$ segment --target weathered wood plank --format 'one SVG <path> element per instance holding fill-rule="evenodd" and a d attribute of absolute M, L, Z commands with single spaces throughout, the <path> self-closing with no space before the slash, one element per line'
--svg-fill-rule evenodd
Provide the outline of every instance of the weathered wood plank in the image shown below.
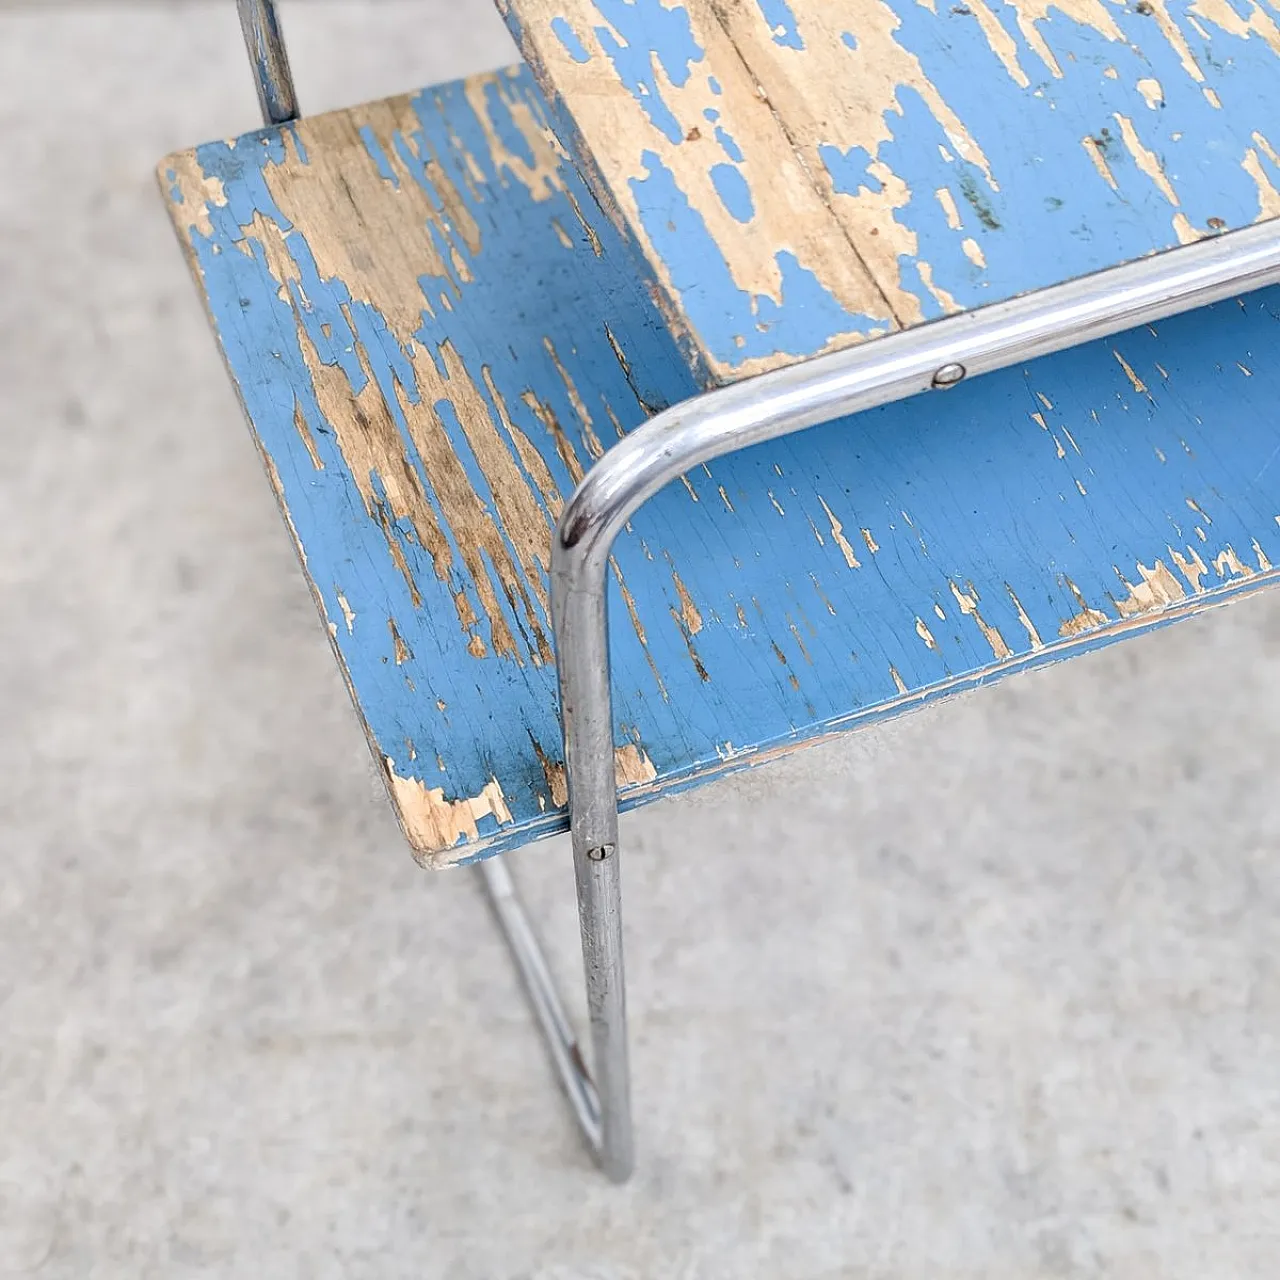
<path fill-rule="evenodd" d="M 695 388 L 691 374 L 640 285 L 627 246 L 547 134 L 542 101 L 526 72 L 508 72 L 201 147 L 162 163 L 161 181 L 334 646 L 408 836 L 423 860 L 441 866 L 565 827 L 564 788 L 547 600 L 549 532 L 563 496 L 611 439 Z M 694 473 L 647 504 L 618 543 L 612 617 L 618 775 L 628 805 L 964 687 L 1188 613 L 1275 580 L 1280 546 L 1280 291 L 1272 290 L 746 452 Z"/>
<path fill-rule="evenodd" d="M 704 384 L 727 381 L 933 317 L 1048 285 L 1265 217 L 1280 216 L 1280 6 L 1273 0 L 972 0 L 601 0 L 498 0 L 536 73 L 559 107 L 558 126 L 605 206 L 640 249 L 669 316 Z M 867 270 L 876 289 L 853 288 L 848 272 Z"/>

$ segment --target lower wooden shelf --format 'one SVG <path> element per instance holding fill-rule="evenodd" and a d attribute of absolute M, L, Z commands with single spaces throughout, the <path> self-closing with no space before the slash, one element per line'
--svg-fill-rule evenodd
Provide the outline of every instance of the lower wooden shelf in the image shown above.
<path fill-rule="evenodd" d="M 543 102 L 527 73 L 518 68 L 206 145 L 165 160 L 159 175 L 230 370 L 407 836 L 422 861 L 444 866 L 565 828 L 567 818 L 546 577 L 551 530 L 563 497 L 610 442 L 658 409 L 694 393 L 692 374 L 641 285 L 638 265 L 548 133 Z M 1280 290 L 1268 290 L 764 446 L 700 469 L 650 502 L 618 541 L 612 617 L 618 782 L 625 807 L 1037 662 L 1068 656 L 1269 584 L 1280 556 Z"/>

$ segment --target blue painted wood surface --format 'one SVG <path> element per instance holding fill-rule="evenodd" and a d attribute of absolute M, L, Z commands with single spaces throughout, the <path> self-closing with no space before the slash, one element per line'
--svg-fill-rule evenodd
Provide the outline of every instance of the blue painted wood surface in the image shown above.
<path fill-rule="evenodd" d="M 896 328 L 1018 294 L 1280 213 L 1280 7 L 1272 0 L 632 0 L 498 0 L 530 63 L 559 110 L 557 126 L 604 205 L 641 251 L 672 326 L 704 384 L 725 382 Z"/>
<path fill-rule="evenodd" d="M 160 179 L 343 669 L 410 840 L 423 860 L 440 866 L 565 828 L 564 781 L 547 601 L 549 532 L 563 494 L 612 439 L 694 388 L 691 373 L 648 301 L 620 236 L 546 134 L 542 101 L 527 72 L 512 71 L 201 147 L 163 162 Z M 1068 655 L 1270 583 L 1280 558 L 1280 292 L 1273 289 L 735 455 L 672 485 L 643 509 L 617 544 L 611 616 L 619 774 L 625 806 L 1034 663 Z"/>

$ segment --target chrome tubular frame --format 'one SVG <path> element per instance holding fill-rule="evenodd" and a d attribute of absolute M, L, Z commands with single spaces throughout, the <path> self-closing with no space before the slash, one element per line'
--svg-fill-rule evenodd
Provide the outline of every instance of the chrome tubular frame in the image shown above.
<path fill-rule="evenodd" d="M 536 933 L 524 909 L 504 857 L 499 855 L 484 859 L 476 865 L 490 904 L 505 938 L 567 1098 L 590 1149 L 597 1153 L 602 1147 L 600 1103 Z"/>
<path fill-rule="evenodd" d="M 237 0 L 240 23 L 254 74 L 259 101 L 265 123 L 269 126 L 288 122 L 297 118 L 299 111 L 283 37 L 277 16 L 274 0 Z"/>
<path fill-rule="evenodd" d="M 648 497 L 702 462 L 845 415 L 849 415 L 1156 320 L 1280 280 L 1280 218 L 894 334 L 702 394 L 656 415 L 609 449 L 584 478 L 562 512 L 552 550 L 552 605 L 568 780 L 570 823 L 578 886 L 596 1078 L 602 1114 L 601 1166 L 616 1180 L 628 1176 L 632 1149 L 623 966 L 618 901 L 618 818 L 606 605 L 607 564 L 615 537 Z"/>
<path fill-rule="evenodd" d="M 597 461 L 565 506 L 552 542 L 552 604 L 569 793 L 570 822 L 595 1077 L 586 1067 L 535 934 L 501 856 L 483 860 L 477 868 L 584 1138 L 604 1173 L 620 1183 L 632 1172 L 632 1141 L 607 614 L 606 571 L 616 535 L 646 499 L 696 465 L 760 442 L 1010 365 L 1280 281 L 1280 218 L 1016 298 L 919 326 L 694 397 L 638 426 Z M 298 118 L 298 107 L 274 0 L 236 0 L 265 122 L 271 126 Z"/>

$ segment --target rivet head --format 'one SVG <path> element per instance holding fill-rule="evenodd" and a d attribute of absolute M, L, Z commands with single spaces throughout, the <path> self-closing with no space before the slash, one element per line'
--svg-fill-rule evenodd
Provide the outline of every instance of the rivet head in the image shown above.
<path fill-rule="evenodd" d="M 932 387 L 939 389 L 944 389 L 954 386 L 964 379 L 966 372 L 964 366 L 958 363 L 948 363 L 937 369 L 933 377 Z"/>

